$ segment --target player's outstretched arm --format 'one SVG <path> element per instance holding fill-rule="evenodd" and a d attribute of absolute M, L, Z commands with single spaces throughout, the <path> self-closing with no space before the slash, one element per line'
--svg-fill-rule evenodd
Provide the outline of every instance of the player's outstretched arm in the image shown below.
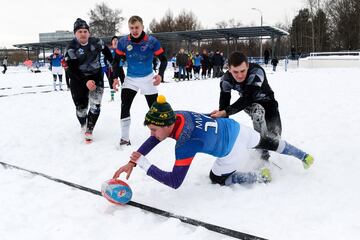
<path fill-rule="evenodd" d="M 115 173 L 113 177 L 113 179 L 119 178 L 119 177 L 124 171 L 126 174 L 126 179 L 129 179 L 130 176 L 134 167 L 135 167 L 135 163 L 134 163 L 130 161 L 130 162 L 123 166 L 118 169 Z"/>

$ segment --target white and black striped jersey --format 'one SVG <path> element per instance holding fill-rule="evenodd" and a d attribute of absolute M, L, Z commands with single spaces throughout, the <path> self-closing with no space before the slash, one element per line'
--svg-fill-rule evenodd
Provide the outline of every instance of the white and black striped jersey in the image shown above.
<path fill-rule="evenodd" d="M 101 39 L 90 37 L 87 45 L 82 45 L 75 39 L 73 39 L 67 48 L 67 51 L 65 57 L 66 62 L 68 63 L 70 72 L 78 78 L 83 78 L 83 76 L 88 76 L 96 74 L 101 70 L 100 57 L 100 53 L 103 53 L 106 58 L 112 60 L 112 56 L 110 51 L 108 47 L 104 43 Z"/>
<path fill-rule="evenodd" d="M 249 106 L 253 103 L 268 103 L 272 102 L 277 104 L 277 103 L 274 97 L 274 93 L 268 83 L 265 72 L 263 68 L 257 64 L 253 63 L 249 63 L 249 67 L 245 81 L 241 83 L 237 82 L 229 71 L 224 74 L 221 79 L 220 86 L 221 91 L 220 94 L 219 106 L 219 110 L 225 110 L 228 116 L 236 113 L 244 109 Z M 240 98 L 232 104 L 230 106 L 231 96 L 231 90 L 236 90 L 239 94 Z"/>

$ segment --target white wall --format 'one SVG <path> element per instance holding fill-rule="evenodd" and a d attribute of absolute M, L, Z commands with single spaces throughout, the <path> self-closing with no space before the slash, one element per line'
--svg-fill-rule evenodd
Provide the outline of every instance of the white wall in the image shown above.
<path fill-rule="evenodd" d="M 299 67 L 312 68 L 333 68 L 340 67 L 338 68 L 351 67 L 360 67 L 360 54 L 356 52 L 356 55 L 336 55 L 336 53 L 334 53 L 326 56 L 319 53 L 319 55 L 314 55 L 304 58 L 300 58 L 299 61 Z"/>

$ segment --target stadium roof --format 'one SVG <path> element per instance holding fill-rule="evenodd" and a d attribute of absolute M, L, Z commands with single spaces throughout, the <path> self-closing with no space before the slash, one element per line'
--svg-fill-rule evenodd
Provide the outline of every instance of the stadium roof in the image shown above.
<path fill-rule="evenodd" d="M 156 33 L 152 35 L 156 36 L 160 41 L 163 40 L 167 41 L 172 40 L 178 40 L 199 41 L 203 40 L 224 39 L 228 39 L 232 38 L 232 39 L 260 37 L 276 37 L 280 36 L 289 35 L 289 33 L 283 30 L 274 27 L 266 26 L 260 27 L 250 27 L 232 28 L 216 29 L 212 29 L 189 31 L 170 32 Z"/>
<path fill-rule="evenodd" d="M 163 43 L 171 41 L 192 41 L 215 40 L 219 40 L 242 39 L 260 37 L 268 37 L 268 38 L 284 36 L 289 35 L 289 33 L 281 29 L 275 27 L 267 26 L 258 26 L 256 27 L 225 28 L 223 29 L 210 29 L 190 31 L 164 32 L 150 34 L 157 38 Z M 60 47 L 65 48 L 70 40 L 64 40 L 60 41 L 43 42 L 35 43 L 30 43 L 16 44 L 12 46 L 19 48 L 36 49 L 52 49 L 56 47 Z M 102 39 L 107 42 L 110 42 L 111 37 L 103 37 Z"/>

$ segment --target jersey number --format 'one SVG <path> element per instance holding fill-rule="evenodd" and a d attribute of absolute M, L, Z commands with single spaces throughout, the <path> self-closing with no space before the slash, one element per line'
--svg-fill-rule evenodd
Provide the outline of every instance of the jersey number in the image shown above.
<path fill-rule="evenodd" d="M 204 130 L 207 131 L 208 129 L 208 127 L 212 127 L 215 128 L 215 134 L 217 134 L 218 126 L 217 122 L 215 121 L 211 118 L 207 116 L 204 117 L 206 117 L 214 121 L 209 122 L 211 121 L 205 123 L 205 127 Z"/>

